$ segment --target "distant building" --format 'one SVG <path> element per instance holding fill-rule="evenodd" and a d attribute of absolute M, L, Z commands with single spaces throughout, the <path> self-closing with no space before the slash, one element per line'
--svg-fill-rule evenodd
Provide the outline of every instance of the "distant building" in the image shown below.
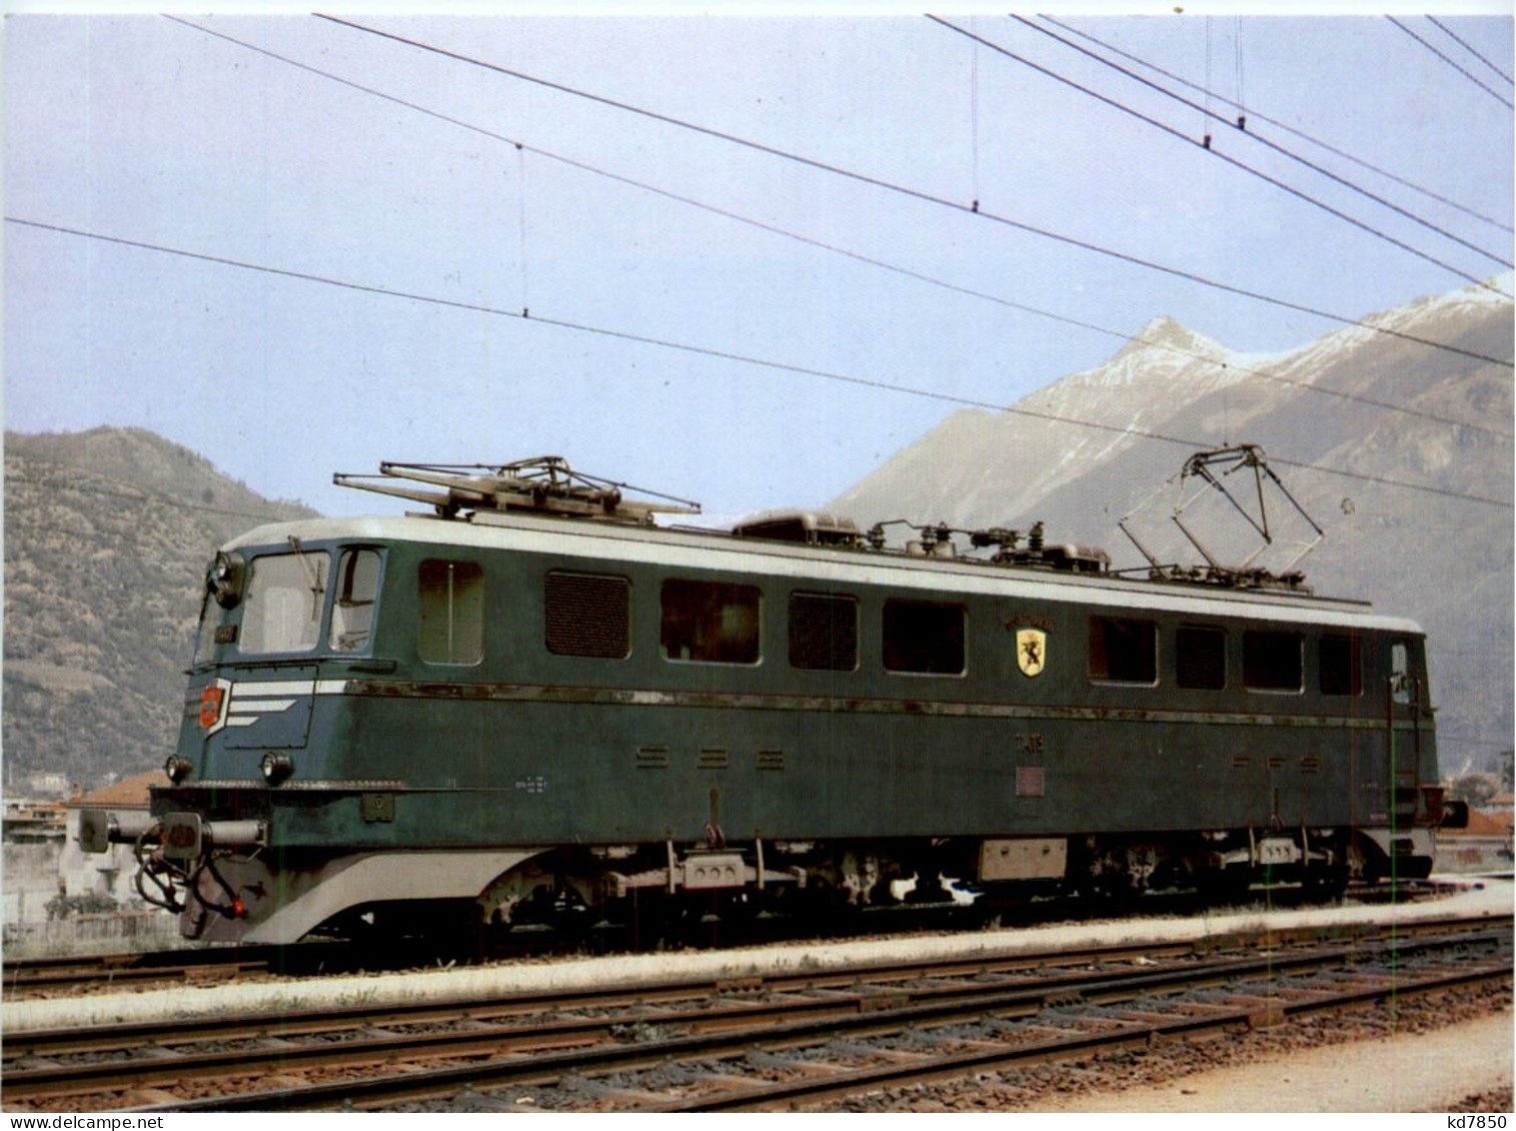
<path fill-rule="evenodd" d="M 1516 815 L 1513 811 L 1511 794 L 1498 796 L 1479 809 L 1470 809 L 1467 827 L 1455 830 L 1440 830 L 1438 834 L 1438 868 L 1443 871 L 1460 872 L 1497 872 L 1510 870 L 1516 861 Z"/>
<path fill-rule="evenodd" d="M 6 798 L 0 818 L 0 840 L 7 844 L 28 844 L 61 841 L 66 832 L 66 813 L 64 804 L 56 801 L 40 801 L 17 798 Z"/>
<path fill-rule="evenodd" d="M 66 811 L 61 802 L 6 797 L 0 817 L 0 844 L 3 848 L 3 899 L 0 903 L 0 914 L 6 924 L 45 921 L 48 916 L 48 904 L 60 891 L 58 863 L 66 832 Z"/>
<path fill-rule="evenodd" d="M 118 811 L 149 808 L 149 786 L 164 781 L 161 769 L 113 783 L 84 796 L 77 791 L 66 803 L 6 801 L 3 870 L 3 938 L 6 954 L 56 954 L 152 950 L 179 944 L 176 918 L 148 906 L 135 891 L 136 861 L 132 845 L 112 845 L 105 854 L 84 853 L 77 844 L 80 811 L 87 807 Z"/>
<path fill-rule="evenodd" d="M 26 781 L 27 791 L 31 796 L 62 799 L 77 791 L 76 787 L 72 785 L 66 775 L 54 772 L 32 774 Z"/>
<path fill-rule="evenodd" d="M 115 810 L 148 808 L 148 786 L 163 779 L 161 771 L 152 771 L 111 785 L 87 795 L 78 795 L 65 802 L 6 799 L 3 811 L 3 906 L 0 910 L 5 927 L 43 923 L 56 916 L 55 899 L 93 895 L 107 898 L 124 908 L 139 908 L 143 905 L 133 886 L 136 865 L 131 845 L 115 845 L 105 854 L 85 854 L 77 844 L 79 810 L 85 807 L 108 807 Z"/>

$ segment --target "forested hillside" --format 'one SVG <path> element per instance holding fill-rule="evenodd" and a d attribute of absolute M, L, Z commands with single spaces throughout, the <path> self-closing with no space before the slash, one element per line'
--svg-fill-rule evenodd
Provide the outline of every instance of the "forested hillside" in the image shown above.
<path fill-rule="evenodd" d="M 184 669 L 189 661 L 205 569 L 216 545 L 261 521 L 312 514 L 296 504 L 272 503 L 217 472 L 206 459 L 144 430 L 101 429 L 68 435 L 6 435 L 3 749 L 7 783 L 44 770 L 58 772 L 87 786 L 160 765 L 173 748 L 183 701 Z"/>

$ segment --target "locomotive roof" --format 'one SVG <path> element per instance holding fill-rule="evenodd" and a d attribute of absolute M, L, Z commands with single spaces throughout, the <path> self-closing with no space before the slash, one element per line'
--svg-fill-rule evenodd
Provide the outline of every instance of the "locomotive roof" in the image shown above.
<path fill-rule="evenodd" d="M 274 546 L 294 537 L 302 541 L 402 542 L 545 553 L 584 560 L 584 569 L 599 563 L 627 562 L 792 578 L 818 584 L 882 584 L 902 588 L 1090 604 L 1135 610 L 1180 611 L 1198 615 L 1345 626 L 1421 635 L 1422 629 L 1412 620 L 1373 613 L 1366 602 L 1291 592 L 1227 589 L 1201 584 L 1053 571 L 995 564 L 972 558 L 932 558 L 900 553 L 763 541 L 736 537 L 726 532 L 637 526 L 517 514 L 490 513 L 466 522 L 418 515 L 315 519 L 258 526 L 225 545 L 227 550 Z"/>

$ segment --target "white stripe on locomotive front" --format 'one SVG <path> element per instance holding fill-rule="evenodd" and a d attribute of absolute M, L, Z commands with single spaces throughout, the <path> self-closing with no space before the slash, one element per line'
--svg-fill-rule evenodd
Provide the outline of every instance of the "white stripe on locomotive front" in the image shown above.
<path fill-rule="evenodd" d="M 240 709 L 255 709 L 248 701 L 251 697 L 264 698 L 282 696 L 310 694 L 313 681 L 308 679 L 293 681 L 245 681 L 235 685 L 236 706 Z"/>
<path fill-rule="evenodd" d="M 231 710 L 235 714 L 264 713 L 278 712 L 286 710 L 297 701 L 293 698 L 266 700 L 248 699 L 238 696 Z M 308 683 L 302 687 L 302 694 L 312 694 L 313 685 Z"/>
<path fill-rule="evenodd" d="M 451 547 L 508 550 L 576 559 L 581 569 L 613 573 L 619 562 L 797 580 L 817 586 L 873 585 L 960 595 L 975 595 L 1226 618 L 1352 627 L 1420 635 L 1422 629 L 1411 620 L 1368 613 L 1360 605 L 1288 594 L 1249 593 L 1223 596 L 1155 584 L 1062 572 L 1027 577 L 1032 571 L 944 559 L 874 556 L 860 561 L 846 560 L 853 552 L 736 539 L 726 536 L 584 524 L 511 515 L 482 524 L 422 517 L 311 520 L 255 528 L 227 545 L 226 549 L 266 548 L 278 553 L 291 534 L 302 540 L 399 541 L 437 545 L 440 553 Z M 705 544 L 720 538 L 722 545 Z"/>

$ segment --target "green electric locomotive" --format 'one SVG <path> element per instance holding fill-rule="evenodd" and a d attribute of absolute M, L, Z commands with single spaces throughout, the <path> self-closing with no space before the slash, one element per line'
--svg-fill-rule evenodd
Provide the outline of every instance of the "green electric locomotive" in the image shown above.
<path fill-rule="evenodd" d="M 143 894 L 181 914 L 184 934 L 209 940 L 286 943 L 310 934 L 469 919 L 505 927 L 572 911 L 611 917 L 635 900 L 759 907 L 858 906 L 937 891 L 946 880 L 993 897 L 1051 890 L 1114 893 L 1185 887 L 1237 892 L 1266 879 L 1339 889 L 1351 875 L 1426 876 L 1443 812 L 1423 634 L 1414 623 L 1311 594 L 1296 578 L 1115 576 L 1104 553 L 1007 531 L 922 530 L 902 549 L 825 513 L 773 511 L 724 533 L 654 524 L 659 509 L 553 459 L 489 468 L 383 465 L 380 477 L 337 477 L 426 504 L 428 514 L 263 525 L 221 549 L 211 569 L 178 745 L 147 815 L 86 811 L 80 826 L 85 847 L 135 842 Z"/>

